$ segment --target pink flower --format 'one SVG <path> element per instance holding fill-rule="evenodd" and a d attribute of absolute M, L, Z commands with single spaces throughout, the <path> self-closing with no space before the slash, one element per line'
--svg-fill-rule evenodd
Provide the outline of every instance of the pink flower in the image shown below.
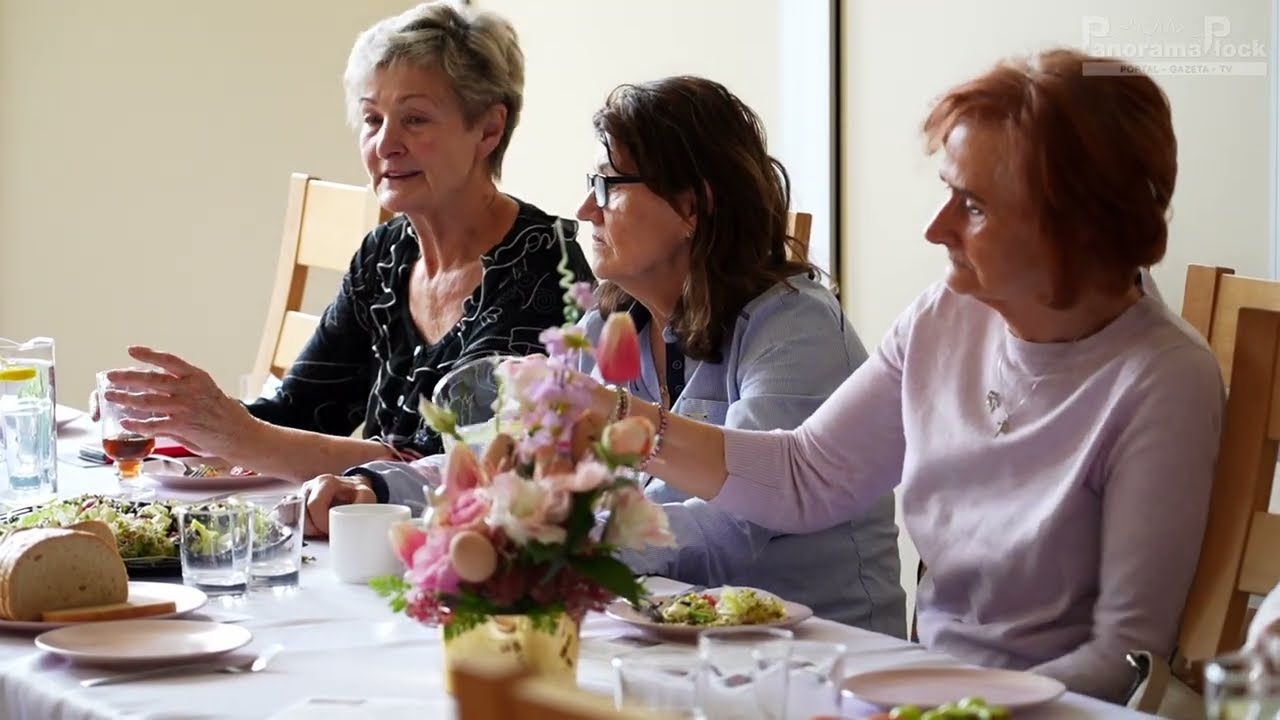
<path fill-rule="evenodd" d="M 582 329 L 575 326 L 570 326 L 565 328 L 551 327 L 542 331 L 539 336 L 539 342 L 543 344 L 550 356 L 560 358 L 566 357 L 570 351 L 588 349 L 590 346 L 586 339 Z"/>
<path fill-rule="evenodd" d="M 566 530 L 557 524 L 567 517 L 570 497 L 566 491 L 554 492 L 545 485 L 524 479 L 512 471 L 495 477 L 491 490 L 493 502 L 489 518 L 491 525 L 500 529 L 516 544 L 523 545 L 533 540 L 548 544 L 562 543 L 566 537 Z"/>
<path fill-rule="evenodd" d="M 473 488 L 459 493 L 449 505 L 441 524 L 456 528 L 471 528 L 483 524 L 489 512 L 491 505 L 489 494 L 485 488 Z"/>
<path fill-rule="evenodd" d="M 447 453 L 442 471 L 442 481 L 441 494 L 448 500 L 454 500 L 464 491 L 489 484 L 477 458 L 466 443 L 459 442 L 454 444 Z"/>
<path fill-rule="evenodd" d="M 391 544 L 397 555 L 407 567 L 411 565 L 415 552 L 427 542 L 427 533 L 416 523 L 408 521 L 394 523 L 389 530 L 389 537 Z"/>
<path fill-rule="evenodd" d="M 612 456 L 642 458 L 651 452 L 655 433 L 652 425 L 645 417 L 633 416 L 611 424 L 605 428 L 602 437 L 602 443 Z"/>
<path fill-rule="evenodd" d="M 663 547 L 676 547 L 675 539 L 670 531 L 666 514 L 662 508 L 648 500 L 637 486 L 628 484 L 613 491 L 613 507 L 603 542 L 619 547 L 642 550 L 648 546 Z"/>
<path fill-rule="evenodd" d="M 624 383 L 639 377 L 641 366 L 639 343 L 636 328 L 629 314 L 622 312 L 614 312 L 607 319 L 601 332 L 596 351 L 597 364 L 602 377 L 607 381 L 613 383 Z"/>
<path fill-rule="evenodd" d="M 450 559 L 449 550 L 453 534 L 442 529 L 434 529 L 428 536 L 427 541 L 414 552 L 411 563 L 405 577 L 411 584 L 428 593 L 452 593 L 457 591 L 460 579 L 453 567 Z"/>
<path fill-rule="evenodd" d="M 568 294 L 577 307 L 583 312 L 587 312 L 595 306 L 596 300 L 594 290 L 590 282 L 576 282 L 569 289 Z"/>

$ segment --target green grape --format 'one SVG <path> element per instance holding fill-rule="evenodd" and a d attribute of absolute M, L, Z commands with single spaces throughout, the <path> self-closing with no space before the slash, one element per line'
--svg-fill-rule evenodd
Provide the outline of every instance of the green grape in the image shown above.
<path fill-rule="evenodd" d="M 983 698 L 976 696 L 970 696 L 959 701 L 958 707 L 966 709 L 974 709 L 974 710 L 987 707 L 987 703 Z"/>
<path fill-rule="evenodd" d="M 889 715 L 890 720 L 922 720 L 922 711 L 917 706 L 911 705 L 906 705 L 893 708 Z"/>
<path fill-rule="evenodd" d="M 921 715 L 920 720 L 944 720 L 944 715 L 936 710 L 932 710 L 926 711 Z"/>

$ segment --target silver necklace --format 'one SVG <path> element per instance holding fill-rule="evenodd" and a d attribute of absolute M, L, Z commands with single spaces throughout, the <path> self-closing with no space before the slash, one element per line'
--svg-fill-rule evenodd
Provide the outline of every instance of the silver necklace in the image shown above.
<path fill-rule="evenodd" d="M 1040 383 L 1048 375 L 1042 375 L 1035 378 L 1027 392 L 1014 404 L 1010 407 L 1006 407 L 1006 397 L 1000 392 L 994 389 L 987 390 L 985 401 L 988 413 L 995 417 L 995 428 L 993 439 L 1009 431 L 1011 417 L 1027 400 L 1035 391 Z M 997 375 L 997 382 L 1004 383 L 1005 354 L 1001 353 L 998 358 Z"/>

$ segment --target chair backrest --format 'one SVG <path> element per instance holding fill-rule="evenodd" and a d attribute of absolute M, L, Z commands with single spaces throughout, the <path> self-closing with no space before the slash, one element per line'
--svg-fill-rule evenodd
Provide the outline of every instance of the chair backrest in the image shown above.
<path fill-rule="evenodd" d="M 812 215 L 804 212 L 788 212 L 787 234 L 798 242 L 799 246 L 798 251 L 793 259 L 800 260 L 807 260 L 809 250 L 812 221 Z"/>
<path fill-rule="evenodd" d="M 293 173 L 291 178 L 282 239 L 274 285 L 255 366 L 255 376 L 265 378 L 266 374 L 282 377 L 313 333 L 319 322 L 319 317 L 300 311 L 310 270 L 316 268 L 343 272 L 347 270 L 353 255 L 368 232 L 393 216 L 382 208 L 370 188 L 323 181 L 301 173 Z"/>
<path fill-rule="evenodd" d="M 1206 530 L 1179 637 L 1179 652 L 1184 659 L 1195 663 L 1239 647 L 1243 643 L 1249 595 L 1268 593 L 1280 579 L 1280 516 L 1268 512 L 1280 438 L 1280 311 L 1280 283 L 1232 275 L 1229 269 L 1191 266 L 1188 271 L 1183 317 L 1206 336 L 1230 384 Z"/>

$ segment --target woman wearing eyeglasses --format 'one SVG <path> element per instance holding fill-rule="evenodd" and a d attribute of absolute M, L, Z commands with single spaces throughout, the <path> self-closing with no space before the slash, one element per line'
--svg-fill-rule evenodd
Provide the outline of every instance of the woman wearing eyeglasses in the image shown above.
<path fill-rule="evenodd" d="M 624 393 L 686 417 L 728 427 L 757 430 L 790 429 L 802 423 L 868 356 L 834 297 L 817 279 L 811 264 L 788 257 L 794 242 L 786 233 L 790 186 L 783 166 L 768 155 L 759 116 L 723 86 L 701 78 L 677 77 L 615 89 L 593 120 L 601 144 L 578 219 L 592 225 L 593 271 L 604 282 L 599 291 L 600 308 L 585 315 L 580 325 L 593 342 L 599 338 L 605 316 L 614 311 L 630 313 L 641 334 L 642 375 Z M 646 495 L 663 506 L 679 546 L 623 556 L 636 572 L 663 575 L 700 586 L 743 585 L 761 588 L 811 607 L 819 616 L 898 636 L 905 636 L 905 614 L 892 495 L 888 493 L 852 519 L 818 532 L 796 534 L 769 530 L 666 484 L 659 473 L 645 484 Z M 324 476 L 311 482 L 310 533 L 323 534 L 328 507 L 339 502 L 393 502 L 423 508 L 423 486 L 438 482 L 439 457 L 413 464 L 379 462 L 352 469 L 346 477 Z M 589 357 L 581 369 L 593 372 Z M 616 412 L 612 404 L 600 416 Z"/>
<path fill-rule="evenodd" d="M 598 307 L 582 320 L 588 338 L 597 339 L 610 312 L 629 312 L 640 333 L 642 375 L 623 389 L 638 400 L 659 405 L 672 414 L 727 427 L 754 430 L 792 429 L 802 423 L 868 356 L 833 295 L 819 282 L 811 264 L 794 257 L 795 241 L 787 236 L 790 183 L 781 164 L 768 155 L 761 121 L 751 109 L 722 85 L 698 77 L 674 77 L 615 89 L 593 119 L 599 142 L 595 169 L 577 219 L 591 225 L 592 270 L 601 281 Z M 772 531 L 669 485 L 656 470 L 644 492 L 664 507 L 678 545 L 625 556 L 636 572 L 653 573 L 700 585 L 750 585 L 811 606 L 819 616 L 900 636 L 906 628 L 892 493 L 885 494 L 856 517 L 820 531 L 796 534 Z M 582 370 L 595 370 L 588 356 Z"/>

